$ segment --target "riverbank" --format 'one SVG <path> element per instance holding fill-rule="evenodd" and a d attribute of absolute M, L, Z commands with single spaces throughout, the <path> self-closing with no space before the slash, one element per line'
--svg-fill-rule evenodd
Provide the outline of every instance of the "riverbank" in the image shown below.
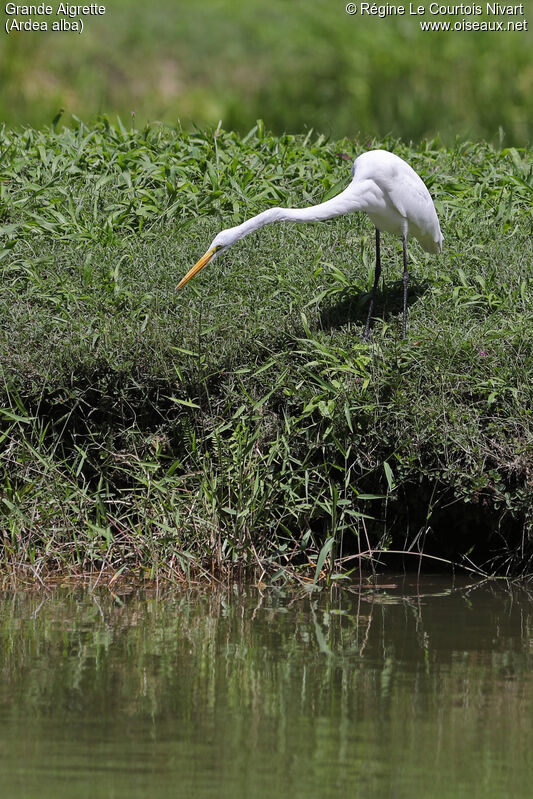
<path fill-rule="evenodd" d="M 0 299 L 2 566 L 4 573 L 28 566 L 34 574 L 112 571 L 121 575 L 179 577 L 254 569 L 259 579 L 302 567 L 312 577 L 335 558 L 359 569 L 358 554 L 384 548 L 424 552 L 504 574 L 531 572 L 531 524 L 533 517 L 532 351 L 533 327 L 532 151 L 496 150 L 484 143 L 459 143 L 450 149 L 429 141 L 413 148 L 397 141 L 330 141 L 319 135 L 273 137 L 259 125 L 244 138 L 221 130 L 186 133 L 155 124 L 137 132 L 103 119 L 91 126 L 60 130 L 2 130 L 2 295 Z M 301 206 L 322 201 L 348 183 L 351 158 L 374 146 L 394 150 L 422 175 L 435 200 L 444 236 L 444 253 L 431 257 L 412 241 L 408 338 L 401 339 L 401 253 L 397 238 L 383 238 L 384 288 L 379 294 L 371 344 L 360 340 L 373 272 L 373 229 L 365 214 L 302 226 L 276 225 L 242 241 L 177 294 L 176 283 L 207 247 L 216 232 L 273 205 Z"/>

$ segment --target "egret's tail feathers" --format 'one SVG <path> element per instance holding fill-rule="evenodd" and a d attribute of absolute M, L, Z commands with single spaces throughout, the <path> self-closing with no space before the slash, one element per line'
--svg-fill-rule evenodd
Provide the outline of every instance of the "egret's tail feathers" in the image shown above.
<path fill-rule="evenodd" d="M 424 237 L 420 242 L 425 250 L 430 253 L 436 254 L 442 252 L 443 240 L 442 234 L 439 239 L 435 239 L 428 237 Z"/>

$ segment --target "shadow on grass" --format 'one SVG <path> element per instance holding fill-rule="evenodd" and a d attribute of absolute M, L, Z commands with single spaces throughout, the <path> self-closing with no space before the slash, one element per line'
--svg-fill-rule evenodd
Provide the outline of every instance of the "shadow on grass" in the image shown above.
<path fill-rule="evenodd" d="M 347 289 L 337 296 L 337 302 L 322 309 L 319 314 L 319 321 L 322 329 L 330 329 L 339 328 L 349 323 L 359 323 L 364 328 L 368 311 L 370 299 L 370 291 L 358 292 L 351 289 Z M 397 280 L 377 289 L 373 312 L 373 317 L 388 321 L 395 318 L 401 318 L 403 311 L 403 284 L 401 280 Z M 419 282 L 410 277 L 408 296 L 408 308 L 416 302 L 429 289 L 429 284 L 426 280 Z"/>

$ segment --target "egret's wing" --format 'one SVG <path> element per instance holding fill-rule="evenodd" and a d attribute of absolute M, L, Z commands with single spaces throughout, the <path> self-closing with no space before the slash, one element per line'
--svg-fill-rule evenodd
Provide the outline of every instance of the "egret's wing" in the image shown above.
<path fill-rule="evenodd" d="M 403 216 L 417 224 L 423 224 L 424 220 L 434 212 L 434 208 L 432 200 L 426 187 L 422 180 L 413 171 L 412 175 L 401 170 L 393 180 L 389 180 L 388 193 L 390 200 L 398 212 Z"/>
<path fill-rule="evenodd" d="M 413 170 L 399 170 L 394 179 L 388 181 L 388 196 L 395 209 L 408 221 L 410 232 L 418 238 L 426 249 L 434 250 L 435 246 L 440 247 L 441 235 L 438 219 L 433 201 L 425 184 Z"/>
<path fill-rule="evenodd" d="M 406 221 L 408 234 L 417 237 L 425 249 L 434 252 L 440 250 L 442 239 L 439 223 L 433 202 L 425 184 L 415 171 L 402 159 L 389 151 L 375 150 L 360 155 L 354 163 L 354 183 L 364 191 L 364 199 L 366 203 L 363 207 L 370 215 L 374 214 L 382 223 L 387 221 L 387 211 L 393 223 L 388 229 L 392 232 L 398 232 L 398 217 Z M 379 225 L 374 218 L 375 224 Z"/>

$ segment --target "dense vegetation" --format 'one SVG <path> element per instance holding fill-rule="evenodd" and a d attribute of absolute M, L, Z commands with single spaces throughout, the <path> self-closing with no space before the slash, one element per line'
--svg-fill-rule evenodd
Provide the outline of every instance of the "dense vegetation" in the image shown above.
<path fill-rule="evenodd" d="M 481 32 L 423 33 L 418 16 L 348 16 L 344 2 L 293 0 L 247 0 L 208 0 L 198 3 L 158 0 L 157 5 L 136 0 L 111 0 L 104 15 L 86 18 L 83 34 L 14 32 L 3 36 L 0 51 L 0 119 L 9 124 L 49 124 L 62 106 L 69 125 L 72 113 L 85 120 L 100 112 L 118 113 L 126 120 L 133 111 L 138 125 L 156 119 L 191 126 L 216 125 L 221 118 L 225 128 L 246 132 L 260 116 L 274 133 L 301 132 L 313 127 L 334 136 L 392 134 L 407 140 L 440 134 L 447 143 L 460 136 L 498 141 L 500 127 L 506 145 L 531 142 L 533 113 L 531 32 Z M 505 20 L 520 20 L 522 16 L 503 16 Z M 525 18 L 530 14 L 529 4 L 524 4 Z M 428 13 L 425 20 L 442 19 Z"/>
<path fill-rule="evenodd" d="M 272 137 L 259 124 L 245 137 L 218 129 L 189 133 L 159 125 L 130 130 L 102 119 L 93 125 L 55 130 L 0 131 L 3 292 L 0 298 L 1 539 L 4 567 L 33 569 L 38 575 L 52 569 L 110 569 L 172 574 L 253 565 L 272 574 L 279 567 L 353 555 L 377 546 L 448 555 L 490 559 L 502 571 L 530 570 L 533 505 L 533 401 L 532 152 L 473 143 L 444 148 L 431 140 L 411 148 L 399 141 L 329 141 L 322 135 Z M 304 206 L 332 195 L 349 180 L 351 157 L 372 146 L 382 146 L 407 159 L 422 176 L 434 196 L 445 239 L 444 254 L 432 257 L 410 243 L 412 277 L 408 339 L 401 340 L 401 259 L 398 239 L 385 236 L 382 250 L 385 284 L 378 301 L 372 343 L 362 343 L 361 334 L 373 269 L 373 229 L 365 214 L 305 226 L 277 225 L 244 240 L 177 294 L 175 284 L 207 247 L 215 232 L 272 205 Z"/>

